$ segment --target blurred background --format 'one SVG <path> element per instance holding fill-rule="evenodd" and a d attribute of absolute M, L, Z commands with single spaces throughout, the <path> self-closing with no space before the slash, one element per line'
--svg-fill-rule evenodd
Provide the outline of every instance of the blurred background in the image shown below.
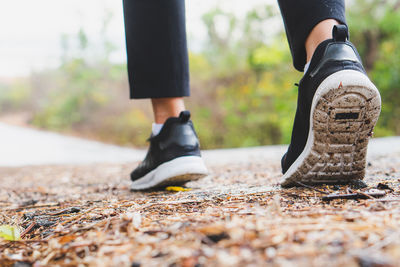
<path fill-rule="evenodd" d="M 152 115 L 149 100 L 129 101 L 126 62 L 122 1 L 108 0 L 35 0 L 14 0 L 3 4 L 0 13 L 0 122 L 48 130 L 125 146 L 144 147 L 151 130 Z M 218 148 L 254 146 L 289 143 L 296 106 L 297 89 L 294 85 L 301 77 L 301 73 L 294 71 L 277 3 L 269 0 L 188 0 L 187 5 L 187 28 L 189 40 L 192 96 L 187 102 L 187 106 L 191 111 L 203 148 Z M 370 77 L 381 91 L 384 104 L 381 117 L 375 131 L 375 136 L 400 135 L 400 0 L 350 0 L 346 1 L 351 40 L 358 48 Z"/>

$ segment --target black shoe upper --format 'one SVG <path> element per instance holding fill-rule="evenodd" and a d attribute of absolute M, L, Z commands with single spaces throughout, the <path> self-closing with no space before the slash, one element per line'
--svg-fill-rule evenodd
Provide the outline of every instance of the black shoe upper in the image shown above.
<path fill-rule="evenodd" d="M 180 113 L 179 117 L 171 117 L 165 122 L 159 134 L 155 136 L 152 136 L 147 140 L 151 143 L 147 154 L 145 158 L 131 174 L 131 179 L 134 181 L 142 177 L 162 164 L 179 157 L 188 156 L 200 156 L 200 146 L 198 138 L 195 132 L 193 124 L 190 118 L 190 111 L 184 111 Z"/>
<path fill-rule="evenodd" d="M 290 145 L 287 152 L 282 159 L 282 172 L 285 173 L 295 161 L 302 152 L 306 145 L 309 132 L 311 106 L 314 95 L 318 87 L 326 77 L 341 70 L 356 70 L 365 73 L 359 54 L 353 44 L 348 41 L 348 28 L 344 25 L 336 25 L 333 30 L 333 39 L 329 39 L 321 43 L 317 48 L 314 53 L 307 71 L 299 83 L 297 108 L 294 123 Z"/>

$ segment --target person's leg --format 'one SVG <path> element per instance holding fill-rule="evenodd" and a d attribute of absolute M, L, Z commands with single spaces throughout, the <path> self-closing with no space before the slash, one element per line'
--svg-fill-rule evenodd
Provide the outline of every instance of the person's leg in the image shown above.
<path fill-rule="evenodd" d="M 189 96 L 189 73 L 188 56 L 186 40 L 185 11 L 185 0 L 123 0 L 124 12 L 130 93 L 131 99 L 141 99 L 146 98 L 151 99 L 154 113 L 154 121 L 152 135 L 150 139 L 150 148 L 144 161 L 131 173 L 132 189 L 146 189 L 166 184 L 174 184 L 181 183 L 204 176 L 207 172 L 200 155 L 199 142 L 190 118 L 190 113 L 185 108 L 183 97 Z"/>
<path fill-rule="evenodd" d="M 152 100 L 152 104 L 154 115 L 154 119 L 155 123 L 159 124 L 163 124 L 169 117 L 178 117 L 181 112 L 185 110 L 185 106 L 184 102 L 183 97 L 175 97 L 171 98 L 153 98 Z"/>
<path fill-rule="evenodd" d="M 305 42 L 306 56 L 306 61 L 309 62 L 311 61 L 311 58 L 319 44 L 328 39 L 332 38 L 332 30 L 335 25 L 339 25 L 340 24 L 337 20 L 333 19 L 327 19 L 318 23 L 312 30 L 308 36 Z"/>
<path fill-rule="evenodd" d="M 282 169 L 283 175 L 282 186 L 295 186 L 304 183 L 349 183 L 363 178 L 365 174 L 366 156 L 368 141 L 379 116 L 381 103 L 378 90 L 367 77 L 360 58 L 354 45 L 348 41 L 348 31 L 345 20 L 344 0 L 322 0 L 318 1 L 300 0 L 279 0 L 295 68 L 301 72 L 305 68 L 305 73 L 299 84 L 298 97 L 298 104 L 293 128 L 291 142 L 287 152 L 282 159 Z"/>
<path fill-rule="evenodd" d="M 153 109 L 156 123 L 163 124 L 167 118 L 176 116 L 185 109 L 183 98 L 185 96 L 189 96 L 189 77 L 185 22 L 185 11 L 184 0 L 171 0 L 167 1 L 159 0 L 124 0 L 124 12 L 128 61 L 128 70 L 130 86 L 130 95 L 132 99 L 147 98 L 152 98 Z"/>
<path fill-rule="evenodd" d="M 126 41 L 128 61 L 128 71 L 130 86 L 130 95 L 132 99 L 151 98 L 168 98 L 189 96 L 189 75 L 185 20 L 185 4 L 184 0 L 124 0 L 124 12 Z"/>
<path fill-rule="evenodd" d="M 298 71 L 303 71 L 305 65 L 308 57 L 306 51 L 306 44 L 311 34 L 325 37 L 332 38 L 332 30 L 333 26 L 330 22 L 327 26 L 325 21 L 335 20 L 341 24 L 346 24 L 345 11 L 345 0 L 300 0 L 296 1 L 290 0 L 278 0 L 284 22 L 288 40 L 293 59 L 294 66 Z M 324 22 L 322 31 L 315 28 L 322 22 Z"/>

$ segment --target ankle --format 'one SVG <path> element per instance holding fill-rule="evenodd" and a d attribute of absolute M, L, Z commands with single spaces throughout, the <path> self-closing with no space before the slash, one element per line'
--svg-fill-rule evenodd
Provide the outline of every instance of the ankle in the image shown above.
<path fill-rule="evenodd" d="M 168 118 L 173 117 L 178 117 L 180 113 L 181 112 L 185 110 L 185 108 L 184 101 L 182 97 L 178 97 L 176 98 L 162 98 L 152 99 L 152 103 L 154 115 L 155 123 L 159 124 L 163 124 Z"/>
<path fill-rule="evenodd" d="M 315 50 L 318 46 L 319 44 L 328 39 L 332 38 L 332 30 L 334 26 L 340 24 L 339 22 L 333 19 L 328 19 L 323 21 L 322 21 L 315 26 L 311 32 L 306 40 L 305 45 L 307 57 L 307 62 L 310 62 Z"/>

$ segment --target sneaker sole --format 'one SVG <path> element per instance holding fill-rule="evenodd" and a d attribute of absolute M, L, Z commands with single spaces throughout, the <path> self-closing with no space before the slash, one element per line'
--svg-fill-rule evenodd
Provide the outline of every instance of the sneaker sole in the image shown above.
<path fill-rule="evenodd" d="M 365 74 L 352 70 L 343 70 L 328 76 L 319 86 L 314 96 L 311 109 L 309 134 L 305 148 L 297 159 L 283 176 L 281 184 L 284 187 L 298 186 L 297 182 L 308 184 L 348 184 L 364 178 L 365 174 L 367 148 L 369 139 L 372 135 L 373 129 L 379 117 L 381 106 L 381 98 L 378 90 Z"/>
<path fill-rule="evenodd" d="M 208 171 L 206 167 L 202 158 L 197 156 L 186 156 L 184 157 L 180 157 L 170 161 L 162 164 L 152 171 L 137 180 L 133 181 L 131 186 L 131 190 L 135 191 L 139 190 L 143 190 L 160 187 L 171 185 L 181 185 L 189 181 L 193 181 L 199 179 L 208 175 Z"/>

